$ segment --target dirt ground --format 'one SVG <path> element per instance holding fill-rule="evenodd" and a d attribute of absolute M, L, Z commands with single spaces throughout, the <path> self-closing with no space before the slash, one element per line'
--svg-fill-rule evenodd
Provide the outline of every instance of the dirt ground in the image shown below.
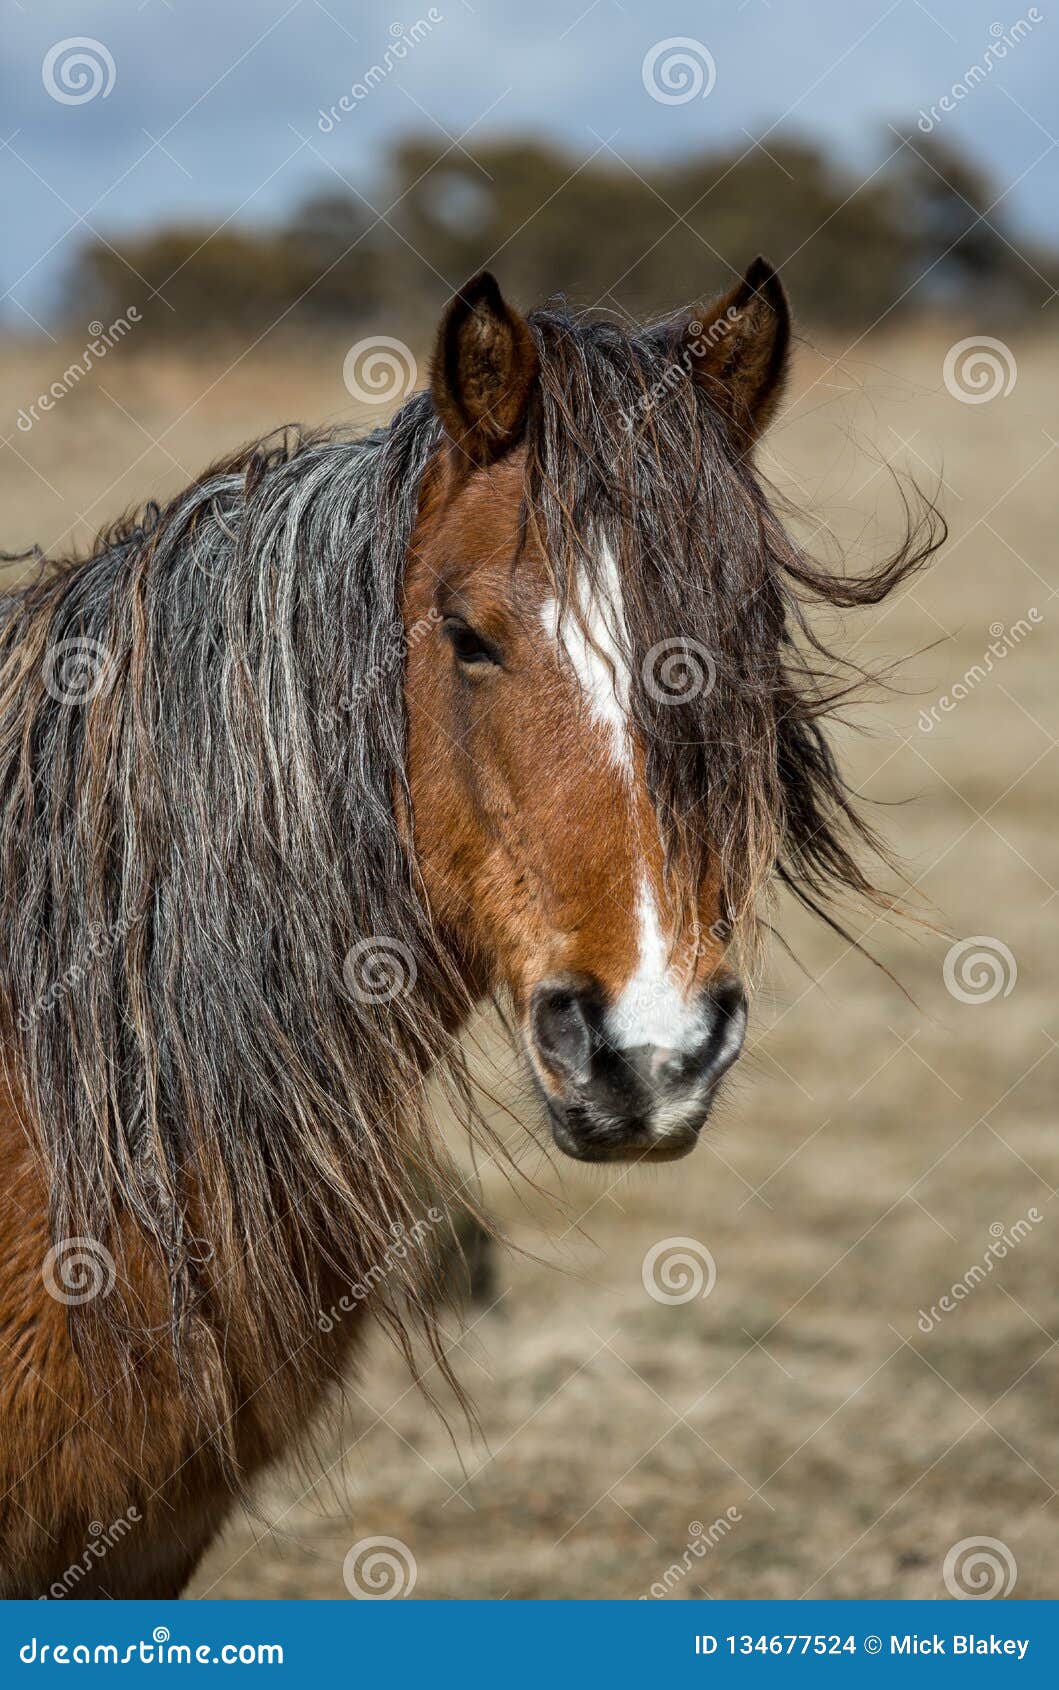
<path fill-rule="evenodd" d="M 197 1597 L 343 1597 L 346 1552 L 361 1539 L 395 1539 L 398 1575 L 417 1597 L 938 1597 L 978 1575 L 1021 1598 L 1059 1597 L 1059 1394 L 1054 1002 L 1056 678 L 1057 346 L 1013 336 L 1014 386 L 981 404 L 954 397 L 942 377 L 949 345 L 984 325 L 862 341 L 837 360 L 805 345 L 791 399 L 764 456 L 774 480 L 862 555 L 879 555 L 897 508 L 884 460 L 943 483 L 952 539 L 929 573 L 843 636 L 871 662 L 902 658 L 902 691 L 860 711 L 865 735 L 843 734 L 845 756 L 949 936 L 873 930 L 869 942 L 916 1002 L 826 931 L 783 909 L 781 922 L 813 980 L 774 947 L 758 991 L 748 1050 L 709 1134 L 691 1159 L 658 1171 L 600 1173 L 548 1163 L 526 1135 L 522 1162 L 541 1190 L 487 1176 L 487 1201 L 515 1247 L 500 1256 L 495 1301 L 450 1331 L 459 1372 L 477 1408 L 479 1431 L 434 1417 L 381 1340 L 366 1356 L 340 1426 L 323 1434 L 325 1472 L 277 1472 L 259 1491 L 265 1521 L 236 1520 L 193 1581 Z M 3 544 L 79 542 L 135 499 L 174 490 L 213 457 L 282 420 L 375 420 L 343 387 L 344 348 L 259 347 L 231 364 L 221 351 L 192 360 L 138 350 L 130 340 L 27 431 L 14 419 L 67 364 L 66 348 L 6 349 L 0 379 Z M 677 1239 L 691 1258 L 687 1301 L 645 1275 L 647 1252 Z M 533 1108 L 511 1059 L 488 1028 L 482 1043 L 516 1116 Z"/>

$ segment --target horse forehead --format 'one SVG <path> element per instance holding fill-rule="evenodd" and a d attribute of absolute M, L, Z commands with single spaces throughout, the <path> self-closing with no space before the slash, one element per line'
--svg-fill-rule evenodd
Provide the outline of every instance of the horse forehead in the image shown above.
<path fill-rule="evenodd" d="M 477 471 L 468 478 L 444 507 L 437 530 L 439 538 L 448 546 L 457 541 L 463 561 L 479 567 L 492 561 L 509 562 L 519 544 L 521 532 L 521 514 L 524 495 L 524 465 L 516 453 L 494 465 Z"/>

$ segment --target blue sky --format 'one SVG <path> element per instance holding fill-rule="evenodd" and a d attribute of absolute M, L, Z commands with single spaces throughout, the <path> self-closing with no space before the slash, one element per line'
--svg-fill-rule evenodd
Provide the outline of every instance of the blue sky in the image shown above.
<path fill-rule="evenodd" d="M 1034 16 L 1029 34 L 941 121 L 940 132 L 965 146 L 993 175 L 1005 215 L 1018 231 L 1046 240 L 1055 237 L 1059 186 L 1057 85 L 1059 13 L 1013 0 L 962 0 L 597 0 L 439 0 L 419 41 L 328 135 L 317 120 L 432 9 L 422 0 L 380 5 L 324 0 L 0 0 L 4 45 L 1 167 L 6 236 L 0 255 L 5 320 L 27 326 L 26 311 L 46 318 L 79 240 L 175 219 L 207 223 L 268 221 L 315 187 L 335 182 L 318 153 L 360 186 L 370 184 L 387 144 L 410 128 L 455 138 L 508 132 L 552 139 L 583 160 L 604 140 L 632 163 L 785 134 L 822 138 L 852 170 L 866 175 L 895 143 L 889 127 L 912 123 L 985 58 L 997 28 Z M 644 88 L 643 60 L 656 44 L 677 36 L 702 44 L 717 70 L 709 96 L 665 105 Z M 46 90 L 42 68 L 51 48 L 76 36 L 102 44 L 102 93 L 81 103 L 63 103 Z"/>

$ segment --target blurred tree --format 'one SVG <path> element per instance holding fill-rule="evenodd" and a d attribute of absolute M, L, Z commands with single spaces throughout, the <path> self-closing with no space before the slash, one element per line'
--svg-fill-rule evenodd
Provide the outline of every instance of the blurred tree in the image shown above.
<path fill-rule="evenodd" d="M 383 300 L 386 277 L 379 223 L 372 213 L 351 193 L 341 190 L 314 195 L 302 203 L 282 231 L 281 238 L 306 277 L 306 297 L 298 302 L 301 317 L 358 319 L 375 315 Z"/>
<path fill-rule="evenodd" d="M 634 318 L 663 314 L 727 287 L 759 250 L 781 268 L 802 321 L 866 328 L 892 311 L 939 305 L 1023 312 L 1042 302 L 1057 266 L 1054 254 L 1015 254 L 983 174 L 947 142 L 915 132 L 887 166 L 864 181 L 808 142 L 773 138 L 743 149 L 639 167 L 605 151 L 580 167 L 561 151 L 533 140 L 508 137 L 457 150 L 434 138 L 408 137 L 393 149 L 373 201 L 394 208 L 380 219 L 351 191 L 314 192 L 279 229 L 173 227 L 82 249 L 70 286 L 78 323 L 90 315 L 111 320 L 135 302 L 153 331 L 175 335 L 285 325 L 360 328 L 374 324 L 421 341 L 423 322 L 463 280 L 485 264 L 495 267 L 514 298 L 529 306 L 562 291 L 571 304 Z"/>
<path fill-rule="evenodd" d="M 1031 307 L 1040 292 L 1032 256 L 1026 264 L 1007 231 L 1005 215 L 986 173 L 941 137 L 912 130 L 906 136 L 895 169 L 907 218 L 912 257 L 915 304 L 973 302 L 990 312 L 1010 314 Z"/>

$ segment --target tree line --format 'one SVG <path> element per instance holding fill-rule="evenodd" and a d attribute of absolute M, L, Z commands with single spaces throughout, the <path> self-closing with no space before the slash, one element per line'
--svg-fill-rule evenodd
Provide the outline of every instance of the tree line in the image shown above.
<path fill-rule="evenodd" d="M 328 178 L 281 222 L 264 227 L 172 224 L 85 245 L 77 255 L 64 296 L 70 325 L 141 311 L 144 333 L 177 337 L 276 327 L 310 330 L 363 325 L 410 332 L 483 263 L 493 267 L 512 297 L 527 306 L 561 294 L 575 307 L 593 307 L 638 318 L 660 315 L 727 287 L 759 250 L 780 267 L 802 321 L 862 329 L 892 313 L 938 310 L 974 313 L 990 325 L 1038 310 L 1059 282 L 1057 254 L 1016 237 L 986 175 L 942 137 L 912 130 L 885 164 L 867 177 L 809 142 L 790 139 L 633 168 L 605 151 L 581 166 L 556 147 L 517 138 L 494 139 L 468 151 L 413 135 L 395 145 L 364 195 Z"/>

